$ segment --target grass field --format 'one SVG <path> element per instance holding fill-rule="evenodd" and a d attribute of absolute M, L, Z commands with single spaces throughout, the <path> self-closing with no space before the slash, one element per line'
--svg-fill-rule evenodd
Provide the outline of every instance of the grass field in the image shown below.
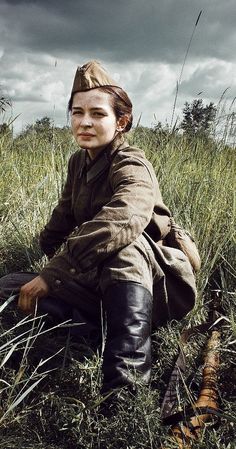
<path fill-rule="evenodd" d="M 153 337 L 153 374 L 150 388 L 140 388 L 139 395 L 131 400 L 128 394 L 114 419 L 103 418 L 99 412 L 101 373 L 101 360 L 98 354 L 87 354 L 83 360 L 81 347 L 68 347 L 65 330 L 59 329 L 43 334 L 40 320 L 25 319 L 10 306 L 1 313 L 1 358 L 0 449 L 16 448 L 27 449 L 123 449 L 158 449 L 162 443 L 165 448 L 177 447 L 169 437 L 169 428 L 162 425 L 160 419 L 160 406 L 169 376 L 177 355 L 179 334 L 183 327 L 198 324 L 205 320 L 210 307 L 211 289 L 216 288 L 220 290 L 221 300 L 221 333 L 219 383 L 220 411 L 221 417 L 216 426 L 205 425 L 198 442 L 193 443 L 195 448 L 236 449 L 235 429 L 236 421 L 236 372 L 235 355 L 236 351 L 235 292 L 235 149 L 210 140 L 196 138 L 191 140 L 177 134 L 159 133 L 140 127 L 133 130 L 128 140 L 145 150 L 156 171 L 165 203 L 169 206 L 177 221 L 193 234 L 198 245 L 202 261 L 202 268 L 197 277 L 198 301 L 195 309 L 188 318 L 179 323 L 174 322 L 156 331 Z M 0 275 L 19 270 L 38 270 L 46 261 L 41 256 L 36 237 L 50 215 L 51 210 L 57 201 L 66 172 L 67 160 L 76 147 L 68 130 L 63 132 L 55 132 L 52 139 L 43 134 L 39 136 L 33 134 L 13 140 L 9 135 L 0 135 Z M 191 403 L 197 396 L 201 382 L 202 354 L 207 335 L 201 335 L 191 339 L 186 349 L 187 362 L 186 385 L 179 386 L 179 401 L 181 406 Z M 48 358 L 61 349 L 47 364 L 39 361 Z M 53 371 L 47 374 L 48 367 L 59 367 Z"/>

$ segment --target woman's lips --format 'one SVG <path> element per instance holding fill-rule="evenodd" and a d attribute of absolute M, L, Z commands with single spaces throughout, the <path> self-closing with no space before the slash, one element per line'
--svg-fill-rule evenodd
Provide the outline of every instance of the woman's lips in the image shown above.
<path fill-rule="evenodd" d="M 82 137 L 94 137 L 95 135 L 94 134 L 86 133 L 80 133 L 79 136 Z"/>

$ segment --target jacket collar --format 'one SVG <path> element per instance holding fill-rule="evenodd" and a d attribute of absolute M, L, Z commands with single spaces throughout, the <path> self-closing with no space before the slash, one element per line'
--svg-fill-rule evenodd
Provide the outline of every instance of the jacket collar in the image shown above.
<path fill-rule="evenodd" d="M 128 146 L 128 144 L 125 140 L 123 136 L 118 134 L 108 145 L 94 160 L 90 160 L 87 153 L 85 158 L 86 174 L 86 179 L 88 183 L 95 181 L 100 175 L 106 171 L 110 164 L 113 158 L 117 152 Z"/>

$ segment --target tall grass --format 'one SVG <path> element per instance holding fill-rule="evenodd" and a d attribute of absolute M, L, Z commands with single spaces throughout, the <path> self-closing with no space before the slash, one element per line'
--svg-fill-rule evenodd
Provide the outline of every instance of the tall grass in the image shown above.
<path fill-rule="evenodd" d="M 197 279 L 199 295 L 196 311 L 182 323 L 172 323 L 156 332 L 153 341 L 153 378 L 151 387 L 140 391 L 137 397 L 132 400 L 127 394 L 114 419 L 109 420 L 98 413 L 98 405 L 101 400 L 99 393 L 100 383 L 100 358 L 97 354 L 81 359 L 81 348 L 73 347 L 68 349 L 69 361 L 63 369 L 47 374 L 47 382 L 37 383 L 41 378 L 30 359 L 30 354 L 40 354 L 42 347 L 51 346 L 57 351 L 60 345 L 66 348 L 66 337 L 53 333 L 43 338 L 28 327 L 26 341 L 19 339 L 19 346 L 23 351 L 16 368 L 13 362 L 17 340 L 13 340 L 19 315 L 12 309 L 2 312 L 1 331 L 4 347 L 1 354 L 2 372 L 0 378 L 2 395 L 0 428 L 4 442 L 0 442 L 0 448 L 69 449 L 122 448 L 137 449 L 158 448 L 163 440 L 168 437 L 168 430 L 160 424 L 160 402 L 178 350 L 178 337 L 181 327 L 191 322 L 200 322 L 205 314 L 211 286 L 222 289 L 222 321 L 223 336 L 221 352 L 222 361 L 220 383 L 221 405 L 224 413 L 231 416 L 233 423 L 236 417 L 235 398 L 235 343 L 236 337 L 235 314 L 235 149 L 225 145 L 217 145 L 213 140 L 199 139 L 192 140 L 174 133 L 160 133 L 144 128 L 138 128 L 131 133 L 129 140 L 143 149 L 155 168 L 164 200 L 179 223 L 193 234 L 199 247 L 202 260 L 202 269 Z M 69 132 L 54 134 L 52 143 L 46 138 L 33 135 L 15 140 L 8 136 L 0 136 L 0 274 L 23 269 L 38 269 L 45 262 L 38 247 L 37 238 L 60 194 L 62 184 L 65 178 L 68 158 L 75 148 Z M 235 449 L 234 424 L 223 416 L 219 430 L 206 428 L 196 448 Z M 191 395 L 196 395 L 200 380 L 201 352 L 206 336 L 199 336 L 198 340 L 191 342 L 187 349 L 188 365 L 188 375 L 191 379 Z M 32 351 L 28 336 L 35 335 Z M 28 353 L 24 351 L 26 343 Z M 169 442 L 169 447 L 175 447 Z"/>
<path fill-rule="evenodd" d="M 69 133 L 66 144 L 64 135 L 59 137 L 53 144 L 46 139 L 37 139 L 37 135 L 14 142 L 10 139 L 4 138 L 0 139 L 0 156 L 1 160 L 0 171 L 0 233 L 1 237 L 0 242 L 0 273 L 4 273 L 10 270 L 17 270 L 28 267 L 32 264 L 36 257 L 40 255 L 35 238 L 46 221 L 60 194 L 67 167 L 67 160 L 72 149 L 72 139 Z"/>

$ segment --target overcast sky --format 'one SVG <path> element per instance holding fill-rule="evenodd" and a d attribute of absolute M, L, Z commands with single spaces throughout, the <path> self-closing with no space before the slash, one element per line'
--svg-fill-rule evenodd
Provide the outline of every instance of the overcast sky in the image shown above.
<path fill-rule="evenodd" d="M 217 104 L 225 90 L 224 98 L 229 108 L 236 94 L 236 0 L 61 0 L 0 0 L 0 84 L 1 92 L 9 96 L 13 103 L 12 111 L 13 117 L 19 115 L 15 122 L 15 131 L 19 131 L 26 125 L 46 115 L 54 119 L 56 125 L 63 126 L 67 124 L 66 109 L 76 67 L 92 59 L 98 59 L 110 73 L 129 94 L 134 106 L 135 120 L 142 114 L 141 124 L 151 126 L 158 121 L 170 123 L 177 84 L 186 52 L 196 21 L 202 9 L 202 13 L 195 31 L 184 68 L 177 99 L 175 119 L 181 116 L 181 111 L 185 102 L 200 97 L 207 103 L 211 101 Z"/>

